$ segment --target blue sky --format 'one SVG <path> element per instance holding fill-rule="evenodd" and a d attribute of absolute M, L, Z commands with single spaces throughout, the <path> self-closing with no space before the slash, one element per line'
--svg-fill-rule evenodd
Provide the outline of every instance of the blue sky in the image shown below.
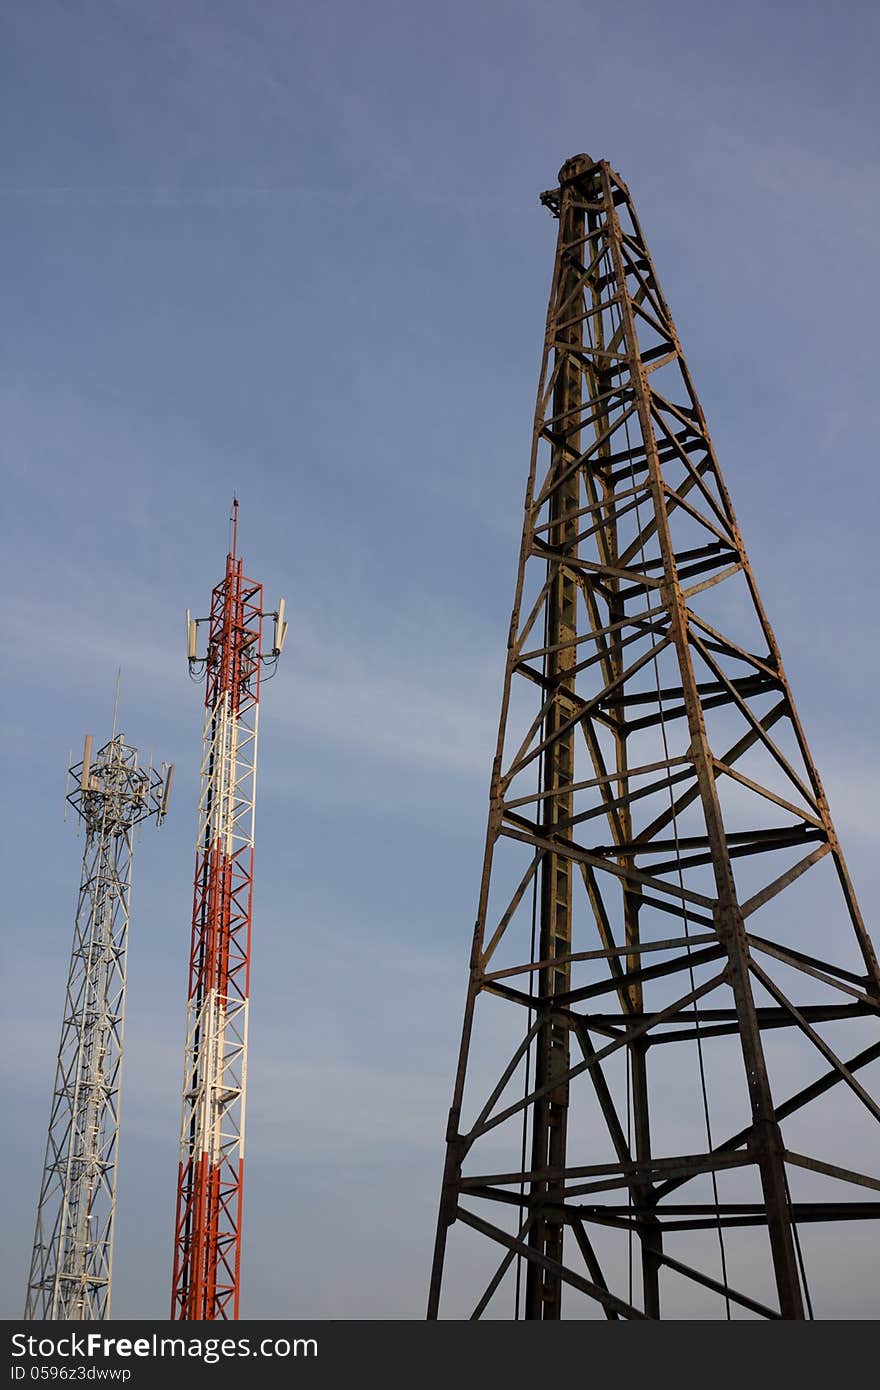
<path fill-rule="evenodd" d="M 122 725 L 133 743 L 179 766 L 168 825 L 139 845 L 135 861 L 114 1310 L 118 1317 L 167 1314 L 202 697 L 185 676 L 182 610 L 203 611 L 223 564 L 230 495 L 241 496 L 241 547 L 251 574 L 288 599 L 290 630 L 281 674 L 265 690 L 260 774 L 244 1259 L 244 1316 L 421 1317 L 461 1011 L 555 230 L 536 197 L 571 153 L 608 157 L 629 184 L 672 307 L 869 922 L 878 902 L 876 679 L 876 394 L 877 12 L 869 5 L 668 3 L 292 3 L 179 0 L 37 0 L 4 6 L 0 26 L 4 322 L 0 403 L 3 475 L 5 858 L 3 1109 L 7 1117 L 2 1312 L 18 1316 L 23 1299 L 82 846 L 61 811 L 67 751 L 109 732 L 116 667 L 122 665 Z M 854 1308 L 869 1267 L 856 1251 L 836 1311 Z"/>

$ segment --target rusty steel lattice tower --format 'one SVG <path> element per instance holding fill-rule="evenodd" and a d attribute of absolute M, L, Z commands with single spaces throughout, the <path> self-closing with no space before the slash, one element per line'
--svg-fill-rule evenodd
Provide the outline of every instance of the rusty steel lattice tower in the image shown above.
<path fill-rule="evenodd" d="M 284 599 L 272 615 L 263 614 L 262 586 L 246 578 L 237 551 L 238 502 L 234 500 L 231 543 L 223 580 L 214 588 L 209 618 L 192 620 L 187 612 L 187 651 L 191 674 L 205 677 L 205 713 L 190 959 L 186 1046 L 175 1235 L 171 1318 L 181 1320 L 235 1319 L 239 1313 L 241 1236 L 258 718 L 262 667 L 273 673 L 285 640 Z M 272 650 L 261 652 L 263 619 L 275 618 Z M 207 652 L 197 655 L 199 625 L 207 625 Z"/>
<path fill-rule="evenodd" d="M 608 163 L 580 156 L 568 161 L 542 201 L 558 220 L 558 239 L 546 334 L 461 1049 L 450 1117 L 428 1316 L 453 1303 L 452 1315 L 556 1319 L 574 1317 L 746 1316 L 797 1319 L 814 1315 L 826 1222 L 865 1222 L 880 1215 L 876 1144 L 880 1108 L 868 1090 L 880 1051 L 880 973 L 672 319 L 627 189 Z"/>
<path fill-rule="evenodd" d="M 138 753 L 114 727 L 113 736 L 93 757 L 91 735 L 86 738 L 83 760 L 70 769 L 75 788 L 67 797 L 85 823 L 85 840 L 81 879 L 25 1311 L 26 1319 L 95 1320 L 109 1317 L 117 1188 L 120 1097 L 134 826 L 153 816 L 160 825 L 167 810 L 173 768 L 139 767 Z"/>

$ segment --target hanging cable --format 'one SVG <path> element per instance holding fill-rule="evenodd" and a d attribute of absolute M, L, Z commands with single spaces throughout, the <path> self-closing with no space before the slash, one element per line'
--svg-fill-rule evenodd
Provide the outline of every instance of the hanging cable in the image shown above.
<path fill-rule="evenodd" d="M 786 1198 L 792 1229 L 801 1280 L 803 1288 L 808 1315 L 808 1320 L 814 1320 L 813 1308 L 797 1224 L 794 1217 L 793 1207 L 787 1171 L 783 1164 L 783 1170 Z"/>
<path fill-rule="evenodd" d="M 530 961 L 533 966 L 535 962 L 537 909 L 537 892 L 538 870 L 536 865 L 532 888 L 531 933 Z M 521 1174 L 526 1172 L 528 1133 L 528 1106 L 524 1103 L 523 1112 L 521 1148 Z M 520 1320 L 521 1278 L 523 1255 L 518 1253 L 516 1263 L 515 1308 L 515 1320 Z M 529 1094 L 531 1070 L 530 1066 L 532 1049 L 531 1045 L 526 1048 L 523 1100 L 526 1101 Z M 525 1177 L 520 1180 L 520 1214 L 524 1209 L 525 1187 Z M 534 969 L 529 974 L 529 997 L 531 1001 L 534 997 Z M 527 1014 L 527 1035 L 532 1025 L 533 1008 L 530 1002 Z"/>
<path fill-rule="evenodd" d="M 628 1210 L 630 1214 L 628 1234 L 628 1300 L 631 1306 L 633 1302 L 634 1237 L 634 1229 L 632 1217 L 633 1203 L 632 1186 L 627 1186 Z M 632 1110 L 631 1087 L 631 1062 L 630 1049 L 626 1048 L 626 1099 L 627 1121 L 627 1151 L 631 1156 L 632 1150 Z"/>
<path fill-rule="evenodd" d="M 630 1217 L 627 1239 L 627 1283 L 629 1304 L 633 1302 L 634 1256 L 634 1226 L 632 1221 L 633 1199 L 632 1185 L 627 1184 L 627 1204 Z M 632 1103 L 632 1067 L 630 1049 L 626 1048 L 625 1061 L 626 1091 L 626 1120 L 627 1152 L 631 1157 L 632 1149 L 633 1108 Z M 586 299 L 584 299 L 584 320 L 586 327 L 587 341 L 592 354 L 597 350 L 598 327 L 596 338 L 593 330 L 592 315 L 586 312 Z M 599 388 L 594 376 L 593 381 L 598 396 Z M 599 529 L 607 524 L 605 520 L 600 520 Z M 599 515 L 601 519 L 603 507 L 599 507 Z M 609 510 L 613 513 L 613 506 L 609 504 Z M 607 250 L 603 259 L 607 261 Z"/>
<path fill-rule="evenodd" d="M 525 1173 L 528 1148 L 528 1122 L 529 1108 L 526 1102 L 530 1092 L 532 1044 L 526 1048 L 525 1061 L 521 1150 L 521 1173 Z M 534 967 L 536 960 L 537 932 L 537 898 L 539 867 L 536 863 L 532 886 L 530 964 Z M 515 1320 L 521 1320 L 521 1280 L 523 1256 L 517 1253 L 515 1288 Z M 544 762 L 543 752 L 537 760 L 537 778 L 538 806 L 542 805 L 540 794 L 542 789 Z M 535 972 L 533 968 L 529 973 L 529 1000 L 533 1001 L 535 992 Z M 544 612 L 544 648 L 548 646 L 548 611 L 545 603 Z M 531 1029 L 533 1017 L 533 1006 L 531 1001 L 527 1010 L 526 1037 Z M 520 1182 L 520 1214 L 524 1211 L 525 1181 L 523 1177 Z M 547 655 L 546 650 L 542 658 L 542 673 L 546 679 Z M 543 743 L 545 721 L 542 721 L 538 736 L 539 742 Z"/>
<path fill-rule="evenodd" d="M 632 1219 L 633 1203 L 632 1185 L 627 1184 L 627 1205 L 630 1216 L 627 1238 L 627 1274 L 628 1302 L 633 1305 L 634 1256 L 634 1227 Z M 626 1097 L 626 1122 L 627 1154 L 631 1156 L 632 1150 L 633 1109 L 632 1102 L 632 1066 L 630 1050 L 627 1047 L 625 1057 Z M 584 321 L 586 325 L 587 341 L 592 352 L 596 352 L 597 342 L 593 330 L 592 316 L 586 313 L 586 298 L 584 304 Z M 594 376 L 593 380 L 596 386 L 596 393 L 599 394 L 599 388 Z M 600 528 L 606 525 L 607 521 L 601 520 Z M 607 249 L 602 260 L 607 262 Z M 601 519 L 603 508 L 599 507 L 599 515 Z M 609 510 L 613 513 L 613 506 L 609 506 Z"/>

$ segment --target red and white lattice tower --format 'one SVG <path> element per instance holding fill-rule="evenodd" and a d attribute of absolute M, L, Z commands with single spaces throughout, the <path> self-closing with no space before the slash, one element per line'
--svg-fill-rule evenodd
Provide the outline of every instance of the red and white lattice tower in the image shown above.
<path fill-rule="evenodd" d="M 276 613 L 263 613 L 262 586 L 246 578 L 237 551 L 238 500 L 233 502 L 232 541 L 222 582 L 214 588 L 209 618 L 187 620 L 188 659 L 192 676 L 205 678 L 205 712 L 194 891 L 171 1317 L 178 1320 L 235 1319 L 239 1315 L 241 1238 L 256 779 L 260 685 L 265 664 L 273 672 L 286 636 L 283 599 Z M 272 650 L 262 652 L 263 620 L 274 618 Z M 207 651 L 198 656 L 199 626 L 207 625 Z"/>

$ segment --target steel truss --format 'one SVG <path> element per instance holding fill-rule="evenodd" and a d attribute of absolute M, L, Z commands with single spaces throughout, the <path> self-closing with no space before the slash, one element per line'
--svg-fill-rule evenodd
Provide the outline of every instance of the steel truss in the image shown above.
<path fill-rule="evenodd" d="M 94 1320 L 109 1317 L 117 1188 L 120 1096 L 134 826 L 153 816 L 160 825 L 167 808 L 171 772 L 138 767 L 138 751 L 116 732 L 92 760 L 89 736 L 83 761 L 70 769 L 76 787 L 67 798 L 85 822 L 85 842 L 73 943 L 25 1310 L 27 1319 Z"/>
<path fill-rule="evenodd" d="M 273 671 L 284 640 L 283 600 L 275 614 L 275 642 L 270 652 L 262 653 L 263 587 L 244 577 L 242 560 L 236 555 L 237 501 L 232 543 L 223 580 L 213 591 L 209 619 L 188 621 L 189 658 L 193 674 L 205 674 L 206 694 L 191 942 L 171 1318 L 187 1320 L 235 1319 L 239 1310 L 256 775 L 261 668 L 268 661 Z M 207 626 L 207 655 L 196 657 L 197 628 L 203 621 Z"/>
<path fill-rule="evenodd" d="M 441 1291 L 473 1289 L 464 1316 L 561 1317 L 563 1288 L 575 1317 L 660 1318 L 665 1303 L 682 1310 L 682 1280 L 715 1316 L 811 1317 L 807 1232 L 823 1221 L 863 1221 L 880 1216 L 880 1177 L 847 1160 L 880 1111 L 865 1083 L 880 1052 L 880 973 L 674 325 L 627 189 L 607 161 L 569 160 L 543 201 L 559 221 L 545 342 L 461 1048 L 450 1116 L 428 1315 L 439 1316 Z M 444 1279 L 453 1222 L 462 1254 Z M 873 1130 L 860 1151 L 877 1153 Z"/>

